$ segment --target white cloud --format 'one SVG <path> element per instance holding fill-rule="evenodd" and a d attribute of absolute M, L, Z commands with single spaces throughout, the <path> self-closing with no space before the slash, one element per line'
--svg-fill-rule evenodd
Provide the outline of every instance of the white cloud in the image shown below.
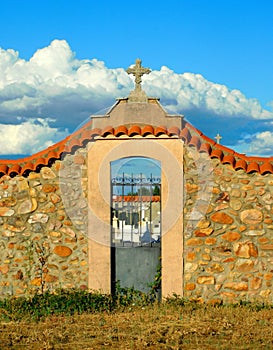
<path fill-rule="evenodd" d="M 0 147 L 0 154 L 4 155 L 7 154 L 33 154 L 48 147 L 61 139 L 65 138 L 68 134 L 68 130 L 61 131 L 55 128 L 50 127 L 49 124 L 50 120 L 38 118 L 39 119 L 32 119 L 28 120 L 16 125 L 12 124 L 4 124 L 0 125 L 1 130 Z"/>
<path fill-rule="evenodd" d="M 150 75 L 145 78 L 145 88 L 149 94 L 158 95 L 163 99 L 172 101 L 166 106 L 178 112 L 185 110 L 197 109 L 201 112 L 206 113 L 212 113 L 223 117 L 230 116 L 245 116 L 257 119 L 262 119 L 273 118 L 273 113 L 262 108 L 258 100 L 254 99 L 248 99 L 238 90 L 230 90 L 225 85 L 215 84 L 205 79 L 202 75 L 190 73 L 178 74 L 166 67 L 162 67 L 160 71 L 153 71 Z"/>
<path fill-rule="evenodd" d="M 66 40 L 54 40 L 46 47 L 37 50 L 29 60 L 21 59 L 18 52 L 11 49 L 6 50 L 0 49 L 0 140 L 1 154 L 10 153 L 32 153 L 46 146 L 50 142 L 58 141 L 65 133 L 59 130 L 66 128 L 71 132 L 90 115 L 114 103 L 116 97 L 127 97 L 134 86 L 133 77 L 128 75 L 123 68 L 111 69 L 105 66 L 104 62 L 93 59 L 78 60 Z M 153 71 L 148 75 L 143 77 L 143 87 L 149 96 L 160 97 L 162 104 L 177 113 L 189 115 L 192 111 L 197 112 L 201 119 L 209 115 L 216 115 L 218 119 L 226 123 L 225 118 L 232 117 L 232 123 L 236 120 L 240 121 L 243 117 L 257 121 L 273 119 L 273 112 L 264 109 L 256 99 L 247 99 L 239 90 L 230 90 L 225 85 L 215 84 L 205 79 L 202 75 L 190 73 L 178 74 L 164 66 L 158 71 Z M 18 138 L 12 137 L 14 133 L 18 133 Z M 55 122 L 49 121 L 48 117 L 53 118 Z M 39 119 L 41 124 L 34 123 Z M 29 138 L 35 140 L 30 143 Z M 22 117 L 21 122 L 17 117 Z"/>
<path fill-rule="evenodd" d="M 260 156 L 272 156 L 273 154 L 273 132 L 269 131 L 265 131 L 249 136 L 248 144 L 246 143 L 242 143 L 245 148 L 245 153 Z"/>

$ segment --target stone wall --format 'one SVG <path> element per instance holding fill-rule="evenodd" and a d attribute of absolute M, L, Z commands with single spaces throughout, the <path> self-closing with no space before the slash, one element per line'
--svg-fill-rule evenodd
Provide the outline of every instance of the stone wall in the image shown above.
<path fill-rule="evenodd" d="M 247 174 L 244 170 L 235 171 L 229 164 L 223 164 L 217 159 L 209 159 L 205 153 L 197 153 L 194 148 L 185 147 L 184 160 L 184 255 L 184 296 L 205 301 L 237 301 L 242 299 L 272 301 L 273 255 L 273 178 L 272 174 L 261 175 L 257 173 Z M 87 232 L 88 208 L 87 195 L 88 189 L 86 157 L 86 149 L 77 149 L 75 155 L 67 155 L 50 166 L 41 168 L 40 172 L 31 172 L 27 177 L 17 176 L 12 178 L 6 175 L 0 179 L 0 296 L 15 295 L 29 295 L 37 291 L 52 290 L 58 288 L 88 288 L 88 243 Z"/>
<path fill-rule="evenodd" d="M 13 295 L 17 296 L 31 294 L 37 291 L 51 290 L 57 288 L 87 288 L 88 282 L 87 222 L 87 175 L 85 161 L 86 151 L 82 149 L 77 151 L 75 155 L 66 155 L 62 161 L 57 161 L 50 167 L 43 167 L 40 172 L 31 172 L 26 178 L 18 175 L 12 178 L 7 175 L 3 176 L 0 181 L 0 296 Z"/>
<path fill-rule="evenodd" d="M 273 301 L 272 287 L 273 267 L 273 178 L 272 174 L 261 175 L 256 173 L 248 174 L 242 170 L 236 171 L 228 164 L 221 164 L 218 159 L 208 159 L 205 154 L 199 154 L 193 149 L 185 148 L 184 167 L 185 194 L 184 211 L 184 297 L 215 301 L 262 300 Z"/>

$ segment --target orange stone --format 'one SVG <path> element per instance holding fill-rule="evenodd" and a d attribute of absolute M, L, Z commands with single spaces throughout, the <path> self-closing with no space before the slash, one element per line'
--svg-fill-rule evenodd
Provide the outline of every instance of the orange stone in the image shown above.
<path fill-rule="evenodd" d="M 195 289 L 196 287 L 195 283 L 186 283 L 185 288 L 187 291 L 190 291 Z"/>
<path fill-rule="evenodd" d="M 226 284 L 225 282 L 224 288 L 233 290 L 238 291 L 248 291 L 248 284 L 243 282 L 227 282 Z"/>
<path fill-rule="evenodd" d="M 237 296 L 236 295 L 235 293 L 227 292 L 222 292 L 221 295 L 223 298 L 233 299 Z"/>
<path fill-rule="evenodd" d="M 235 254 L 239 257 L 246 258 L 250 258 L 251 256 L 256 257 L 258 256 L 258 251 L 256 246 L 251 242 L 247 241 L 248 242 L 238 242 L 234 243 L 234 250 Z"/>
<path fill-rule="evenodd" d="M 247 227 L 243 225 L 242 224 L 239 228 L 240 233 L 241 232 L 245 231 Z"/>
<path fill-rule="evenodd" d="M 265 237 L 262 237 L 258 239 L 259 243 L 264 244 L 268 243 L 269 241 L 269 239 Z"/>
<path fill-rule="evenodd" d="M 251 289 L 252 289 L 256 290 L 260 288 L 262 284 L 262 280 L 260 278 L 256 277 L 255 277 L 251 280 L 250 285 Z"/>
<path fill-rule="evenodd" d="M 213 232 L 214 231 L 213 228 L 203 228 L 205 229 L 200 229 L 195 231 L 195 236 L 198 237 L 205 237 L 211 235 Z"/>
<path fill-rule="evenodd" d="M 273 275 L 272 273 L 268 273 L 264 275 L 264 279 L 267 280 L 271 280 Z"/>
<path fill-rule="evenodd" d="M 231 257 L 228 258 L 224 260 L 223 259 L 223 263 L 225 263 L 234 262 L 235 260 L 235 258 Z"/>
<path fill-rule="evenodd" d="M 51 283 L 54 282 L 55 282 L 59 279 L 55 276 L 50 274 L 46 274 L 44 278 L 45 282 Z"/>
<path fill-rule="evenodd" d="M 232 217 L 227 214 L 223 212 L 218 212 L 211 215 L 211 220 L 217 223 L 226 224 L 232 224 L 234 221 Z"/>
<path fill-rule="evenodd" d="M 242 263 L 237 264 L 236 267 L 238 271 L 243 272 L 248 272 L 252 271 L 254 266 L 254 262 L 252 260 L 248 260 Z"/>
<path fill-rule="evenodd" d="M 213 237 L 208 237 L 210 238 L 206 238 L 205 243 L 205 244 L 210 245 L 214 245 L 217 241 L 217 239 Z"/>
<path fill-rule="evenodd" d="M 273 244 L 269 244 L 265 245 L 261 245 L 260 248 L 263 250 L 273 250 Z"/>
<path fill-rule="evenodd" d="M 67 257 L 71 255 L 72 254 L 72 250 L 69 247 L 65 246 L 56 246 L 53 251 L 56 254 L 62 257 Z"/>
<path fill-rule="evenodd" d="M 197 283 L 200 284 L 207 284 L 205 285 L 209 284 L 210 285 L 215 284 L 215 280 L 214 276 L 199 276 L 197 280 Z"/>
<path fill-rule="evenodd" d="M 261 210 L 255 209 L 247 209 L 249 210 L 245 210 L 240 213 L 240 218 L 243 223 L 251 225 L 255 225 L 261 223 L 263 219 L 263 214 Z"/>
<path fill-rule="evenodd" d="M 205 270 L 207 271 L 205 272 L 212 273 L 219 273 L 224 271 L 224 267 L 220 264 L 219 263 L 215 263 L 213 264 Z"/>
<path fill-rule="evenodd" d="M 202 245 L 203 243 L 204 242 L 200 239 L 196 238 L 190 238 L 192 239 L 188 239 L 186 243 L 187 246 L 191 246 Z"/>
<path fill-rule="evenodd" d="M 44 184 L 42 187 L 43 192 L 48 193 L 56 191 L 56 187 L 54 185 L 48 184 Z"/>
<path fill-rule="evenodd" d="M 9 266 L 7 265 L 4 265 L 0 266 L 0 272 L 3 274 L 7 274 L 9 270 Z"/>
<path fill-rule="evenodd" d="M 41 278 L 34 278 L 31 282 L 32 285 L 36 286 L 40 286 L 42 281 Z"/>
<path fill-rule="evenodd" d="M 187 261 L 194 261 L 196 257 L 196 254 L 193 252 L 188 252 L 187 257 Z"/>
<path fill-rule="evenodd" d="M 199 190 L 199 186 L 197 184 L 191 183 L 186 183 L 185 188 L 186 188 L 186 192 L 191 193 L 197 192 Z"/>
<path fill-rule="evenodd" d="M 241 238 L 241 235 L 239 233 L 235 232 L 229 232 L 225 233 L 225 234 L 221 236 L 221 238 L 229 242 L 232 242 L 237 240 Z"/>

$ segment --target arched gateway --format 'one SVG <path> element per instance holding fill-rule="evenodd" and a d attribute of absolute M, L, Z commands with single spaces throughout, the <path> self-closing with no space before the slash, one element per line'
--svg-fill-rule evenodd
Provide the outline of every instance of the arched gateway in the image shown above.
<path fill-rule="evenodd" d="M 145 280 L 146 273 L 142 265 L 135 262 L 144 259 L 144 266 L 152 266 L 155 275 L 159 254 L 161 258 L 162 278 L 162 297 L 174 294 L 183 295 L 183 209 L 183 142 L 174 131 L 182 128 L 182 116 L 171 116 L 166 113 L 156 98 L 149 98 L 141 88 L 141 75 L 150 71 L 141 67 L 141 63 L 138 59 L 135 66 L 127 71 L 136 75 L 136 86 L 128 98 L 119 99 L 114 107 L 104 116 L 94 117 L 92 121 L 94 128 L 106 129 L 110 124 L 109 131 L 114 127 L 116 131 L 114 135 L 110 132 L 108 137 L 99 138 L 93 143 L 88 152 L 89 204 L 90 208 L 89 215 L 89 253 L 90 259 L 89 288 L 109 292 L 113 289 L 113 279 L 122 279 L 125 272 L 124 285 L 130 283 L 136 288 L 145 290 L 144 285 L 152 280 Z M 125 198 L 124 186 L 126 181 L 137 188 L 144 179 L 139 178 L 147 169 L 140 170 L 133 178 L 121 179 L 113 184 L 111 177 L 111 163 L 126 157 L 145 157 L 157 161 L 161 166 L 160 180 L 145 179 L 145 184 L 149 192 L 148 196 L 141 195 L 141 187 L 138 188 L 140 195 Z M 151 195 L 155 185 L 160 185 L 160 191 L 160 220 L 145 217 L 143 213 L 145 201 L 155 207 L 156 196 Z M 134 222 L 125 229 L 125 222 L 121 217 L 117 218 L 118 209 L 113 213 L 113 208 L 125 207 L 124 202 L 140 207 L 135 211 Z M 143 244 L 147 237 L 147 231 L 155 231 L 155 220 L 160 227 L 160 237 L 157 245 L 151 242 L 155 237 L 150 237 L 148 244 Z M 113 191 L 120 185 L 119 198 Z M 145 260 L 147 256 L 153 256 L 154 261 Z M 113 229 L 116 233 L 113 241 Z M 163 131 L 169 129 L 168 135 Z M 118 226 L 116 219 L 120 219 Z M 128 265 L 124 271 L 124 264 Z M 151 269 L 150 279 L 153 273 Z M 149 215 L 154 216 L 151 211 Z"/>

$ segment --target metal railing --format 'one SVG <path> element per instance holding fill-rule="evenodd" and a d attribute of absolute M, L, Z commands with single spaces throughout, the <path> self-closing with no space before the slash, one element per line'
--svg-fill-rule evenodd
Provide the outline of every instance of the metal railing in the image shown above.
<path fill-rule="evenodd" d="M 153 177 L 152 173 L 149 177 L 144 177 L 143 174 L 127 176 L 123 172 L 122 176 L 116 176 L 111 179 L 111 216 L 112 238 L 112 243 L 117 246 L 137 246 L 154 244 L 160 242 L 161 222 L 161 177 Z"/>

